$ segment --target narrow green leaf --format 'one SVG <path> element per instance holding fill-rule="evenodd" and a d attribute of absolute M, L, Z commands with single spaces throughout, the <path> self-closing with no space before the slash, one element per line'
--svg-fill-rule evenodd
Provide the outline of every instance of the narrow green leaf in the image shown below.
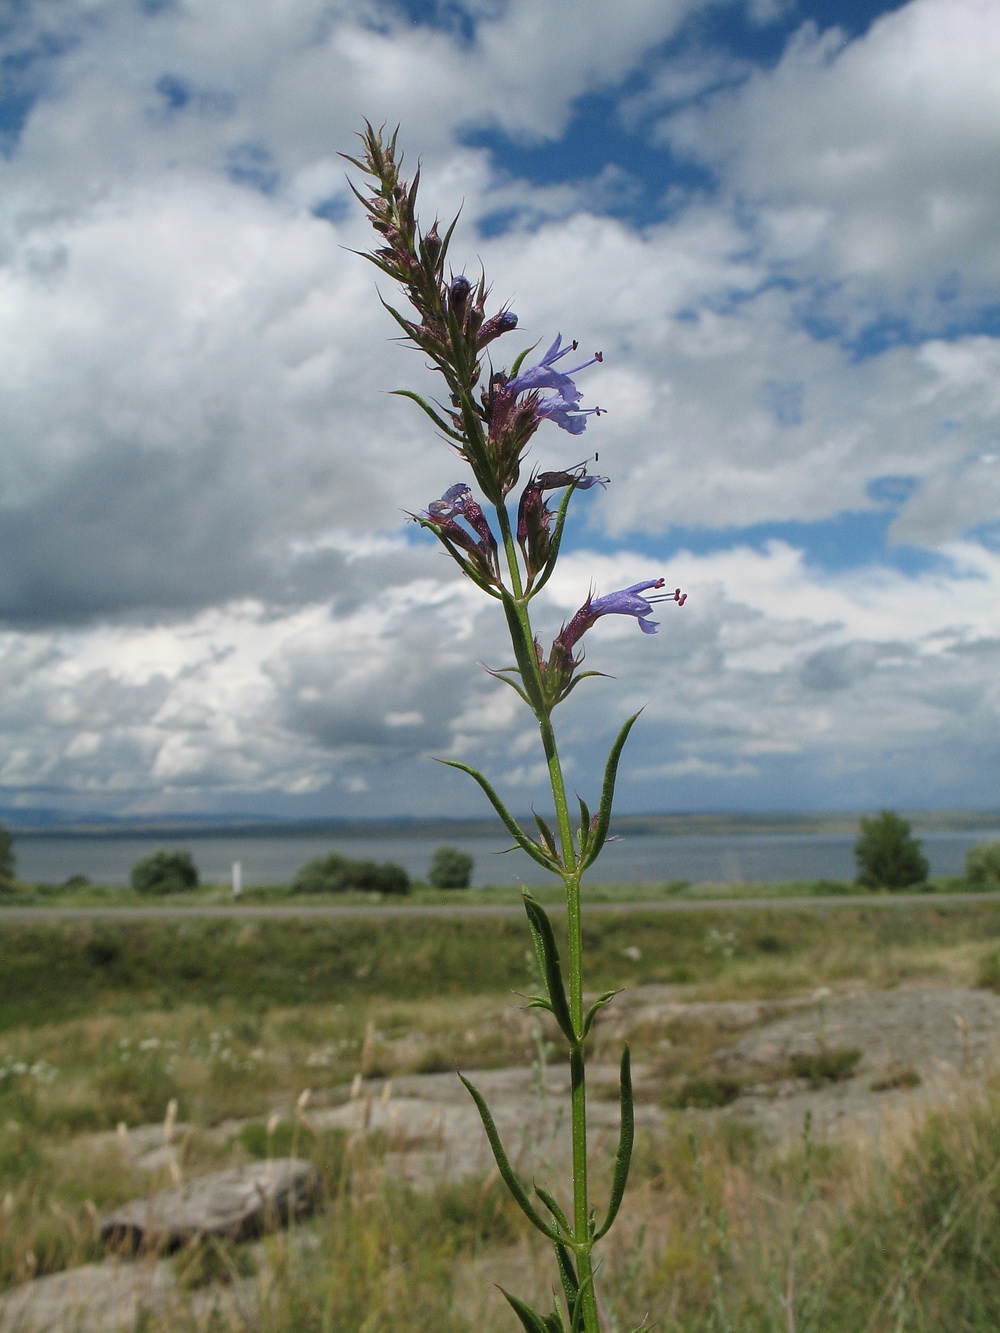
<path fill-rule="evenodd" d="M 540 931 L 533 917 L 528 912 L 528 925 L 531 938 L 541 979 L 545 982 L 546 972 L 546 964 L 544 944 Z M 552 1011 L 551 1000 L 548 1004 L 550 1012 Z"/>
<path fill-rule="evenodd" d="M 562 696 L 562 699 L 567 698 L 570 694 L 582 680 L 592 677 L 609 678 L 613 678 L 607 673 L 594 670 L 590 670 L 576 674 Z"/>
<path fill-rule="evenodd" d="M 562 1319 L 558 1311 L 544 1317 L 543 1322 L 548 1333 L 566 1333 Z"/>
<path fill-rule="evenodd" d="M 570 1333 L 583 1333 L 584 1329 L 583 1298 L 586 1292 L 593 1288 L 594 1277 L 592 1272 L 578 1289 L 570 1317 Z"/>
<path fill-rule="evenodd" d="M 579 1281 L 572 1257 L 567 1247 L 558 1243 L 555 1248 L 562 1286 L 567 1309 L 571 1321 L 570 1333 L 575 1333 L 575 1326 L 573 1322 L 573 1312 L 576 1307 L 579 1289 Z"/>
<path fill-rule="evenodd" d="M 512 379 L 516 377 L 523 362 L 528 355 L 538 346 L 538 341 L 518 354 L 513 363 L 508 373 L 508 378 Z"/>
<path fill-rule="evenodd" d="M 538 863 L 555 874 L 560 874 L 559 864 L 552 861 L 535 842 L 522 831 L 486 778 L 475 769 L 460 762 L 439 759 L 438 762 L 466 773 L 478 783 L 518 846 Z"/>
<path fill-rule="evenodd" d="M 527 634 L 520 618 L 517 604 L 509 593 L 505 590 L 502 600 L 512 645 L 524 688 L 531 701 L 531 706 L 537 717 L 541 717 L 549 711 L 539 685 L 537 656 L 534 643 Z"/>
<path fill-rule="evenodd" d="M 606 764 L 601 800 L 597 821 L 582 869 L 589 867 L 597 858 L 607 838 L 612 810 L 617 770 L 623 749 L 632 727 L 640 715 L 642 709 L 624 723 L 612 748 Z"/>
<path fill-rule="evenodd" d="M 548 555 L 538 580 L 532 587 L 532 596 L 536 595 L 546 584 L 554 571 L 560 547 L 569 505 L 578 483 L 575 481 L 567 487 L 560 503 L 550 539 Z"/>
<path fill-rule="evenodd" d="M 603 1224 L 593 1238 L 598 1239 L 608 1232 L 619 1210 L 624 1194 L 628 1178 L 634 1139 L 634 1110 L 631 1077 L 630 1050 L 626 1044 L 622 1057 L 620 1089 L 621 1099 L 621 1129 L 608 1210 Z"/>
<path fill-rule="evenodd" d="M 441 259 L 443 259 L 447 252 L 462 211 L 460 207 L 442 239 Z"/>
<path fill-rule="evenodd" d="M 490 668 L 480 661 L 479 665 L 492 676 L 504 682 L 514 689 L 519 696 L 530 709 L 531 705 L 530 700 L 521 685 L 511 678 L 511 675 L 520 675 L 520 670 L 516 667 L 497 669 Z"/>
<path fill-rule="evenodd" d="M 541 951 L 540 961 L 554 1015 L 563 1033 L 571 1044 L 575 1046 L 578 1040 L 573 1024 L 561 972 L 558 950 L 551 922 L 540 904 L 523 890 L 522 897 L 529 922 L 540 941 Z"/>
<path fill-rule="evenodd" d="M 551 1333 L 551 1328 L 547 1325 L 546 1321 L 523 1302 L 500 1287 L 501 1291 L 517 1315 L 526 1333 Z"/>
<path fill-rule="evenodd" d="M 561 1237 L 542 1217 L 535 1208 L 521 1182 L 512 1167 L 504 1149 L 490 1111 L 482 1095 L 460 1072 L 460 1079 L 471 1095 L 477 1107 L 500 1174 L 510 1193 L 531 1223 L 550 1240 L 561 1243 Z"/>
<path fill-rule="evenodd" d="M 552 1005 L 548 999 L 540 996 L 529 996 L 524 1008 L 528 1009 L 539 1008 L 544 1009 L 549 1012 L 552 1012 Z"/>
<path fill-rule="evenodd" d="M 581 821 L 578 836 L 578 844 L 581 857 L 585 856 L 590 836 L 591 816 L 588 806 L 582 798 L 578 797 Z"/>
<path fill-rule="evenodd" d="M 553 858 L 561 863 L 561 859 L 558 854 L 554 834 L 544 819 L 533 810 L 534 817 L 541 836 L 540 840 L 545 850 L 551 854 Z"/>
<path fill-rule="evenodd" d="M 585 1017 L 582 1037 L 586 1038 L 590 1031 L 598 1012 L 620 992 L 620 988 L 607 991 L 598 997 L 590 1006 Z"/>
<path fill-rule="evenodd" d="M 548 1189 L 535 1183 L 534 1187 L 536 1193 L 551 1213 L 559 1227 L 565 1232 L 567 1240 L 572 1238 L 572 1229 L 564 1212 L 554 1197 Z"/>
<path fill-rule="evenodd" d="M 411 390 L 392 390 L 391 395 L 407 398 L 417 403 L 438 428 L 451 439 L 460 442 L 464 442 L 464 436 L 447 423 L 421 396 Z"/>
<path fill-rule="evenodd" d="M 486 593 L 495 599 L 499 599 L 501 594 L 480 572 L 478 568 L 464 555 L 461 548 L 456 546 L 439 525 L 419 514 L 408 514 L 420 526 L 433 533 L 445 548 L 448 553 L 462 569 L 463 573 Z"/>

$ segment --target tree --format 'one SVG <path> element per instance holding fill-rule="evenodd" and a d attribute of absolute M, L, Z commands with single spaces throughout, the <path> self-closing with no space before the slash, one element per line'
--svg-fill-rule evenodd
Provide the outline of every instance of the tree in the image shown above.
<path fill-rule="evenodd" d="M 356 891 L 396 895 L 404 895 L 410 892 L 410 879 L 403 868 L 393 863 L 378 864 L 369 860 L 353 860 L 332 852 L 324 857 L 317 858 L 298 869 L 291 891 L 298 893 L 332 893 Z"/>
<path fill-rule="evenodd" d="M 439 889 L 466 889 L 470 887 L 474 861 L 472 856 L 454 847 L 443 845 L 437 848 L 433 856 L 428 878 L 431 885 Z"/>
<path fill-rule="evenodd" d="M 139 893 L 150 894 L 166 894 L 191 890 L 198 886 L 199 876 L 190 852 L 159 850 L 136 862 L 131 871 L 130 877 L 132 888 Z"/>
<path fill-rule="evenodd" d="M 975 845 L 969 849 L 966 858 L 966 878 L 969 884 L 978 888 L 1000 889 L 1000 840 Z"/>
<path fill-rule="evenodd" d="M 15 879 L 16 869 L 16 861 L 13 843 L 13 836 L 7 827 L 0 823 L 0 888 L 7 888 L 12 886 Z"/>
<path fill-rule="evenodd" d="M 893 811 L 883 809 L 876 817 L 860 819 L 861 833 L 855 845 L 855 857 L 858 867 L 857 884 L 873 888 L 901 889 L 925 881 L 929 870 L 928 861 L 922 852 L 920 842 L 912 837 L 910 823 Z"/>

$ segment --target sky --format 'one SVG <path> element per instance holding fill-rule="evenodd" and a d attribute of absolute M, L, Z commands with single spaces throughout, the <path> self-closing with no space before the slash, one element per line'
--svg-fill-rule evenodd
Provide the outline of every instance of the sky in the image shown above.
<path fill-rule="evenodd" d="M 558 573 L 533 604 L 541 636 L 552 636 L 587 597 L 662 575 L 689 598 L 660 608 L 658 635 L 642 635 L 631 617 L 606 616 L 587 635 L 587 666 L 610 677 L 585 682 L 556 715 L 570 787 L 595 804 L 606 751 L 625 716 L 642 706 L 619 777 L 621 811 L 996 807 L 1000 732 L 1000 28 L 995 0 L 247 0 L 9 0 L 0 30 L 0 807 L 139 815 L 218 812 L 306 817 L 482 814 L 479 790 L 433 756 L 479 765 L 517 811 L 548 805 L 534 722 L 513 693 L 480 668 L 510 659 L 496 609 L 407 517 L 464 477 L 460 461 L 398 388 L 436 392 L 425 358 L 400 344 L 378 297 L 394 295 L 357 253 L 371 242 L 346 178 L 363 119 L 399 126 L 408 170 L 420 162 L 423 223 L 462 211 L 451 251 L 456 271 L 486 272 L 496 302 L 517 312 L 519 328 L 493 349 L 498 361 L 560 334 L 605 357 L 578 378 L 585 405 L 606 409 L 576 438 L 545 422 L 534 439 L 537 466 L 563 468 L 595 454 L 610 485 L 577 495 Z"/>

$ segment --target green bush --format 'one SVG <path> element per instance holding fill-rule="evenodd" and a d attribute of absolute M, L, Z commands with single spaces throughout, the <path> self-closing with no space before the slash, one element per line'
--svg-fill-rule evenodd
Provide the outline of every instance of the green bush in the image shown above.
<path fill-rule="evenodd" d="M 975 984 L 979 987 L 1000 993 L 1000 953 L 996 950 L 990 950 L 980 959 L 977 969 Z"/>
<path fill-rule="evenodd" d="M 1000 840 L 974 845 L 968 852 L 966 858 L 966 879 L 970 885 L 980 888 L 1000 888 Z"/>
<path fill-rule="evenodd" d="M 466 889 L 470 887 L 474 861 L 472 856 L 454 847 L 443 845 L 437 848 L 433 856 L 428 878 L 431 885 L 439 889 Z"/>
<path fill-rule="evenodd" d="M 4 825 L 0 824 L 0 890 L 12 888 L 14 884 L 16 869 L 16 860 L 13 845 L 13 837 L 10 831 Z"/>
<path fill-rule="evenodd" d="M 920 842 L 911 836 L 911 825 L 895 812 L 883 809 L 876 817 L 860 819 L 861 833 L 855 845 L 855 857 L 858 868 L 857 884 L 872 888 L 901 889 L 926 881 L 930 865 L 921 850 Z"/>
<path fill-rule="evenodd" d="M 199 876 L 189 851 L 167 851 L 159 850 L 135 863 L 131 871 L 130 879 L 132 887 L 136 892 L 148 894 L 166 894 L 191 890 L 198 886 Z"/>
<path fill-rule="evenodd" d="M 295 893 L 308 893 L 371 892 L 389 895 L 404 895 L 410 892 L 410 879 L 403 868 L 390 862 L 380 864 L 367 860 L 352 860 L 334 852 L 305 864 L 297 873 L 291 889 Z"/>
<path fill-rule="evenodd" d="M 729 1105 L 738 1099 L 742 1087 L 738 1080 L 723 1076 L 688 1079 L 666 1099 L 666 1104 L 673 1109 L 694 1109 L 707 1110 L 718 1109 Z"/>
<path fill-rule="evenodd" d="M 793 1053 L 789 1061 L 790 1072 L 799 1078 L 807 1080 L 812 1088 L 819 1088 L 828 1083 L 844 1081 L 854 1076 L 856 1066 L 861 1058 L 861 1051 L 855 1048 L 831 1048 L 808 1052 Z"/>

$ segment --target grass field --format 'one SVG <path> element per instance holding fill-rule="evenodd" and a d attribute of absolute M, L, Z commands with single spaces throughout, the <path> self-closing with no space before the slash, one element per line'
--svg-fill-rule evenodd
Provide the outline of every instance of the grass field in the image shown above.
<path fill-rule="evenodd" d="M 697 883 L 677 879 L 660 883 L 583 885 L 584 901 L 604 903 L 675 900 L 686 901 L 710 901 L 714 899 L 801 898 L 833 896 L 868 896 L 872 891 L 849 881 L 825 879 L 763 884 L 743 883 Z M 143 894 L 123 885 L 18 883 L 0 888 L 0 913 L 6 907 L 144 907 L 180 905 L 226 906 L 235 903 L 229 884 L 204 884 L 192 890 L 162 896 Z M 295 894 L 288 884 L 246 887 L 238 902 L 255 906 L 302 904 L 374 906 L 380 903 L 453 906 L 520 904 L 520 890 L 515 886 L 496 886 L 465 890 L 440 890 L 416 881 L 410 893 L 397 897 L 369 893 Z M 962 876 L 941 876 L 915 887 L 915 891 L 945 894 L 960 892 L 988 892 L 997 888 L 993 883 L 985 888 L 971 884 Z M 562 887 L 554 882 L 532 887 L 531 893 L 542 902 L 561 902 Z"/>
<path fill-rule="evenodd" d="M 114 1127 L 159 1121 L 172 1100 L 184 1125 L 181 1168 L 188 1174 L 295 1146 L 318 1162 L 326 1177 L 327 1207 L 297 1238 L 268 1241 L 271 1285 L 258 1328 L 343 1333 L 498 1332 L 513 1325 L 491 1282 L 545 1298 L 550 1269 L 494 1184 L 477 1182 L 418 1193 L 392 1181 L 380 1167 L 385 1143 L 350 1144 L 336 1131 L 313 1134 L 289 1112 L 306 1087 L 317 1101 L 338 1097 L 354 1076 L 531 1063 L 538 1058 L 537 1031 L 512 994 L 533 984 L 525 930 L 516 920 L 160 921 L 17 925 L 0 920 L 0 1286 L 102 1256 L 94 1220 L 102 1210 L 170 1180 L 138 1171 L 122 1153 Z M 1000 1325 L 1000 1093 L 987 1083 L 948 1111 L 873 1151 L 802 1142 L 770 1146 L 738 1122 L 677 1112 L 668 1133 L 642 1144 L 623 1220 L 604 1252 L 608 1333 L 626 1333 L 648 1310 L 658 1329 L 842 1333 L 997 1329 Z M 792 995 L 820 986 L 999 983 L 1000 902 L 963 905 L 943 900 L 920 908 L 843 905 L 831 914 L 802 909 L 601 914 L 586 924 L 588 976 L 593 989 L 664 981 L 691 999 Z M 673 1031 L 676 1071 L 697 1075 L 702 1037 Z M 649 1059 L 659 1033 L 636 1032 L 635 1059 Z M 220 1123 L 249 1116 L 258 1124 L 219 1136 Z M 263 1122 L 277 1108 L 290 1115 L 269 1137 Z M 614 1057 L 598 1030 L 594 1055 Z"/>

